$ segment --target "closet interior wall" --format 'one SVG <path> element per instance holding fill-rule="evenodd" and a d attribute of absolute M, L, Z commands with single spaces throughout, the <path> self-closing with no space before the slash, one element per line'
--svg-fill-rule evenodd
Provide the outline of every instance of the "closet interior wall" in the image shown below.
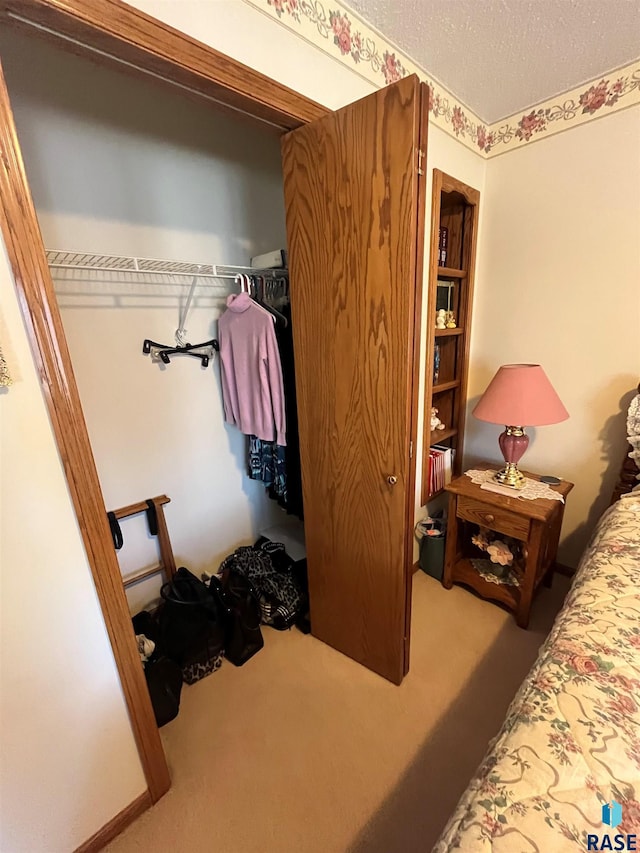
<path fill-rule="evenodd" d="M 47 248 L 229 265 L 247 265 L 252 255 L 286 246 L 280 142 L 277 132 L 243 117 L 235 117 L 206 102 L 197 103 L 155 81 L 141 80 L 58 50 L 44 42 L 13 33 L 0 34 L 0 51 L 40 226 Z M 265 495 L 264 487 L 246 476 L 246 438 L 224 422 L 217 357 L 206 370 L 195 359 L 176 357 L 165 367 L 142 355 L 143 338 L 172 343 L 191 278 L 159 279 L 77 271 L 54 273 L 56 291 L 105 501 L 110 509 L 166 492 L 172 499 L 165 512 L 178 565 L 185 564 L 194 572 L 216 571 L 222 558 L 239 544 L 251 542 L 262 528 L 287 518 Z M 227 294 L 238 289 L 230 279 L 199 285 L 186 325 L 192 343 L 215 337 Z M 155 543 L 146 535 L 143 517 L 125 527 L 126 547 L 118 554 L 124 575 L 156 562 Z M 133 586 L 128 595 L 132 611 L 156 594 L 159 578 Z"/>

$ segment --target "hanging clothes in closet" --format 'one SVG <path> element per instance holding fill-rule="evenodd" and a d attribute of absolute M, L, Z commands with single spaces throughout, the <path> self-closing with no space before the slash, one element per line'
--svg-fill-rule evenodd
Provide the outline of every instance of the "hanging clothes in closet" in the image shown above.
<path fill-rule="evenodd" d="M 263 441 L 274 442 L 281 446 L 286 446 L 286 422 L 282 371 L 272 315 L 253 300 L 249 294 L 244 292 L 227 298 L 227 311 L 220 317 L 218 330 L 223 398 L 226 422 L 237 426 L 245 435 L 254 435 Z"/>
<path fill-rule="evenodd" d="M 276 334 L 281 360 L 287 424 L 287 445 L 285 455 L 285 476 L 286 490 L 283 496 L 278 495 L 276 489 L 270 488 L 270 496 L 291 514 L 303 519 L 303 510 L 300 453 L 296 392 L 295 368 L 290 303 L 278 307 L 288 323 L 276 323 Z"/>
<path fill-rule="evenodd" d="M 265 282 L 263 276 L 255 276 L 251 285 L 256 293 L 256 300 L 244 292 L 227 300 L 228 309 L 219 322 L 219 332 L 223 395 L 227 421 L 239 427 L 248 437 L 248 468 L 250 477 L 265 484 L 270 497 L 288 512 L 302 518 L 302 493 L 291 318 L 287 287 L 279 290 L 279 298 L 271 300 L 273 294 L 265 292 Z M 249 412 L 242 410 L 243 399 L 247 401 Z M 284 410 L 283 429 L 277 428 Z M 260 418 L 253 416 L 258 408 L 260 412 Z M 286 279 L 280 278 L 280 284 L 286 284 Z"/>

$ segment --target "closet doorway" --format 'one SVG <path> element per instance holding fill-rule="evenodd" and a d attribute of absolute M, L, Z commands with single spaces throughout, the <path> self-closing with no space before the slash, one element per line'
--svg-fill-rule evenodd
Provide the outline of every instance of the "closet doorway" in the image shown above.
<path fill-rule="evenodd" d="M 92 1 L 90 15 L 72 17 L 76 3 L 34 2 L 4 6 L 64 34 L 108 49 L 112 56 L 142 63 L 140 47 L 131 47 L 141 31 L 154 46 L 154 57 L 142 57 L 155 71 L 210 96 L 212 92 L 249 113 L 284 130 L 315 120 L 284 137 L 283 154 L 287 246 L 289 254 L 312 627 L 314 635 L 398 684 L 407 670 L 415 467 L 413 455 L 417 415 L 417 362 L 422 268 L 423 182 L 420 165 L 425 148 L 426 126 L 423 92 L 416 78 L 408 78 L 332 115 L 321 108 L 243 68 L 244 94 L 238 95 L 237 76 L 211 83 L 221 55 L 197 44 L 210 70 L 185 71 L 185 55 L 193 59 L 194 42 L 120 3 Z M 0 134 L 5 157 L 0 174 L 3 234 L 20 293 L 25 318 L 122 681 L 152 800 L 167 790 L 169 779 L 137 656 L 119 570 L 107 524 L 104 503 L 47 264 L 45 251 L 23 166 L 6 90 L 2 80 Z M 11 28 L 16 22 L 9 17 L 2 22 Z"/>

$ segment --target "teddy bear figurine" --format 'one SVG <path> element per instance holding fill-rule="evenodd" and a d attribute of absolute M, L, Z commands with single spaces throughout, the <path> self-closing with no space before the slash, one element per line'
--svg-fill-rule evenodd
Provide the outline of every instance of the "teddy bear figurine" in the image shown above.
<path fill-rule="evenodd" d="M 437 408 L 433 407 L 431 409 L 430 427 L 431 431 L 440 430 L 445 430 L 445 424 L 441 422 L 438 416 L 438 412 Z"/>
<path fill-rule="evenodd" d="M 439 309 L 436 314 L 436 322 L 435 327 L 438 329 L 446 329 L 446 314 L 447 312 L 443 309 Z"/>

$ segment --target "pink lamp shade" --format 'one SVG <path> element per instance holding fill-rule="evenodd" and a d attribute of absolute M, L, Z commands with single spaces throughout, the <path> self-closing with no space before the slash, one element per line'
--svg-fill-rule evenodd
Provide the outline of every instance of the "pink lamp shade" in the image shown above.
<path fill-rule="evenodd" d="M 473 415 L 478 419 L 496 424 L 526 426 L 538 426 L 558 423 L 567 419 L 569 415 L 541 366 L 537 364 L 508 364 L 500 367 L 473 411 Z"/>
<path fill-rule="evenodd" d="M 525 478 L 516 466 L 528 447 L 529 439 L 524 430 L 524 426 L 538 426 L 557 423 L 568 418 L 568 414 L 541 366 L 536 364 L 512 364 L 501 366 L 473 411 L 476 418 L 492 423 L 505 425 L 505 430 L 499 437 L 499 444 L 506 466 L 494 476 L 500 484 L 517 489 L 523 487 Z"/>

